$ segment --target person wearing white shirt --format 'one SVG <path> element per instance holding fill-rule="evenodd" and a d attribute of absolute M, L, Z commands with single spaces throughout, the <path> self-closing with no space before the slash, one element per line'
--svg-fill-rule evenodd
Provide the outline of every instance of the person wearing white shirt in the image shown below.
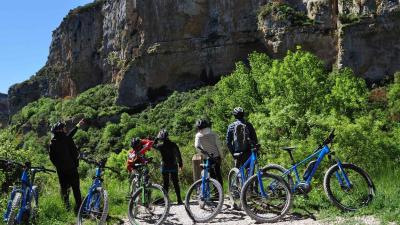
<path fill-rule="evenodd" d="M 196 121 L 196 126 L 197 132 L 195 136 L 195 146 L 199 153 L 201 148 L 208 153 L 213 155 L 214 159 L 213 161 L 214 167 L 210 171 L 210 176 L 218 181 L 223 187 L 223 181 L 221 173 L 221 163 L 223 156 L 223 152 L 221 148 L 221 143 L 217 134 L 211 130 L 210 122 L 204 119 L 200 119 Z M 208 156 L 203 155 L 203 158 Z"/>

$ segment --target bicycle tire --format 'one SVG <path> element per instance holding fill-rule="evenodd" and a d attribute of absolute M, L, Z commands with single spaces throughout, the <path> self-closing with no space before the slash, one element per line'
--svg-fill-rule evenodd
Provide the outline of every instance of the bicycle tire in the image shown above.
<path fill-rule="evenodd" d="M 368 174 L 364 170 L 357 166 L 353 164 L 349 163 L 342 163 L 342 167 L 346 172 L 348 177 L 349 175 L 349 171 L 354 171 L 361 176 L 366 183 L 368 188 L 368 198 L 366 203 L 361 203 L 361 207 L 354 208 L 349 206 L 347 206 L 340 200 L 338 198 L 333 192 L 331 185 L 331 179 L 334 174 L 338 171 L 339 171 L 339 167 L 338 164 L 333 165 L 333 166 L 328 169 L 325 175 L 323 184 L 325 193 L 326 193 L 328 198 L 332 204 L 343 211 L 355 211 L 364 206 L 369 204 L 373 199 L 375 194 L 375 187 L 372 180 Z M 352 179 L 354 185 L 354 179 L 349 177 L 351 183 Z M 341 186 L 340 190 L 346 187 Z"/>
<path fill-rule="evenodd" d="M 238 168 L 233 168 L 229 171 L 228 178 L 228 187 L 229 197 L 232 203 L 233 208 L 235 209 L 239 209 L 243 208 L 241 206 L 240 195 L 242 187 L 242 183 L 241 179 L 238 176 L 240 172 Z"/>
<path fill-rule="evenodd" d="M 22 193 L 18 192 L 16 192 L 13 199 L 12 200 L 11 209 L 8 217 L 7 224 L 8 225 L 12 225 L 16 224 L 16 217 L 21 206 L 22 197 Z"/>
<path fill-rule="evenodd" d="M 190 203 L 190 196 L 193 191 L 197 191 L 197 186 L 202 184 L 202 179 L 200 179 L 193 183 L 188 190 L 185 199 L 185 209 L 188 215 L 194 222 L 203 223 L 207 222 L 215 218 L 220 212 L 222 208 L 224 199 L 223 198 L 223 192 L 221 184 L 216 180 L 212 178 L 207 179 L 207 181 L 212 183 L 215 188 L 217 189 L 218 193 L 218 201 L 217 206 L 210 215 L 203 218 L 201 218 L 195 215 L 195 213 L 191 210 Z"/>
<path fill-rule="evenodd" d="M 35 224 L 38 216 L 38 196 L 39 194 L 37 185 L 32 188 L 32 194 L 31 198 L 30 205 L 29 219 L 28 224 Z"/>
<path fill-rule="evenodd" d="M 108 195 L 106 190 L 101 187 L 99 187 L 95 189 L 92 194 L 92 199 L 89 200 L 93 200 L 96 195 L 97 194 L 98 194 L 102 197 L 103 201 L 103 209 L 100 215 L 99 220 L 97 223 L 97 225 L 102 225 L 106 224 L 106 222 L 108 215 Z M 86 196 L 81 205 L 78 212 L 78 218 L 77 225 L 84 225 L 82 221 L 83 221 L 84 217 L 84 205 L 85 207 L 87 200 L 88 202 L 88 196 Z"/>
<path fill-rule="evenodd" d="M 277 221 L 283 218 L 288 212 L 292 206 L 293 202 L 293 198 L 288 183 L 281 177 L 277 175 L 266 173 L 262 173 L 262 178 L 269 178 L 274 182 L 270 184 L 273 184 L 275 189 L 272 194 L 270 192 L 269 196 L 276 195 L 278 195 L 278 199 L 280 194 L 276 194 L 278 191 L 281 192 L 283 191 L 285 195 L 285 199 L 284 204 L 276 216 L 269 218 L 262 217 L 260 216 L 250 208 L 249 203 L 247 199 L 248 194 L 247 190 L 251 188 L 250 192 L 255 195 L 254 188 L 253 184 L 255 181 L 258 188 L 258 178 L 257 174 L 254 175 L 247 180 L 244 185 L 242 190 L 241 197 L 242 207 L 246 214 L 259 223 L 272 223 Z M 261 206 L 262 209 L 266 209 L 270 208 L 270 203 L 265 205 Z M 278 208 L 275 205 L 271 208 Z M 258 195 L 258 189 L 257 192 Z"/>
<path fill-rule="evenodd" d="M 293 191 L 294 183 L 292 176 L 289 173 L 286 177 L 284 174 L 287 170 L 287 169 L 280 165 L 276 164 L 269 164 L 265 166 L 261 169 L 264 172 L 274 174 L 280 176 L 285 179 L 286 179 L 289 185 L 291 191 L 292 189 Z"/>
<path fill-rule="evenodd" d="M 135 202 L 136 198 L 140 197 L 141 193 L 142 194 L 143 190 L 151 188 L 156 190 L 161 191 L 164 207 L 165 208 L 161 216 L 158 220 L 151 224 L 159 225 L 163 223 L 166 219 L 169 213 L 170 206 L 170 202 L 168 196 L 166 192 L 160 185 L 156 184 L 152 184 L 148 187 L 144 188 L 142 187 L 136 190 L 129 202 L 128 211 L 128 216 L 129 222 L 133 225 L 138 225 L 139 223 L 135 217 L 136 217 L 137 212 L 132 211 L 137 209 Z M 155 202 L 159 199 L 156 199 L 156 201 L 154 201 L 154 204 L 158 204 Z"/>
<path fill-rule="evenodd" d="M 136 180 L 137 174 L 137 172 L 132 172 L 131 176 L 129 180 L 130 180 L 129 195 L 131 198 L 136 191 L 137 191 L 138 185 L 139 180 L 137 178 Z"/>

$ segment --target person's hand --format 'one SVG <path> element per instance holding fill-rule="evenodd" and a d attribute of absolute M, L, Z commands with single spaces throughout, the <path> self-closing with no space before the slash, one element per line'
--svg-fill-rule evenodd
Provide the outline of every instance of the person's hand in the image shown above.
<path fill-rule="evenodd" d="M 84 119 L 82 119 L 78 122 L 77 127 L 79 127 L 85 124 L 85 123 Z"/>
<path fill-rule="evenodd" d="M 183 169 L 183 165 L 179 167 L 179 168 L 180 173 Z"/>

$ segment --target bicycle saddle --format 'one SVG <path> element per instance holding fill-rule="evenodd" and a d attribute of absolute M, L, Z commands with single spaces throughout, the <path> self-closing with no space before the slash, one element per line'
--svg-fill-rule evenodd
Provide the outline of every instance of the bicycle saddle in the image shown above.
<path fill-rule="evenodd" d="M 234 157 L 238 157 L 244 153 L 242 152 L 238 152 L 233 154 Z"/>
<path fill-rule="evenodd" d="M 289 152 L 293 151 L 297 148 L 295 147 L 281 147 L 281 149 Z"/>

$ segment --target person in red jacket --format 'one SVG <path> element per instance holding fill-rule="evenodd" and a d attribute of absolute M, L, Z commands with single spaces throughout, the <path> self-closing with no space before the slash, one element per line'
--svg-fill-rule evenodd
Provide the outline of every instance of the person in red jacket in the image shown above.
<path fill-rule="evenodd" d="M 128 155 L 127 166 L 127 170 L 131 173 L 135 168 L 135 164 L 138 163 L 147 163 L 148 159 L 145 157 L 145 153 L 151 149 L 154 143 L 154 141 L 147 139 L 141 139 L 136 137 L 131 140 L 131 145 L 132 149 L 129 151 Z"/>

